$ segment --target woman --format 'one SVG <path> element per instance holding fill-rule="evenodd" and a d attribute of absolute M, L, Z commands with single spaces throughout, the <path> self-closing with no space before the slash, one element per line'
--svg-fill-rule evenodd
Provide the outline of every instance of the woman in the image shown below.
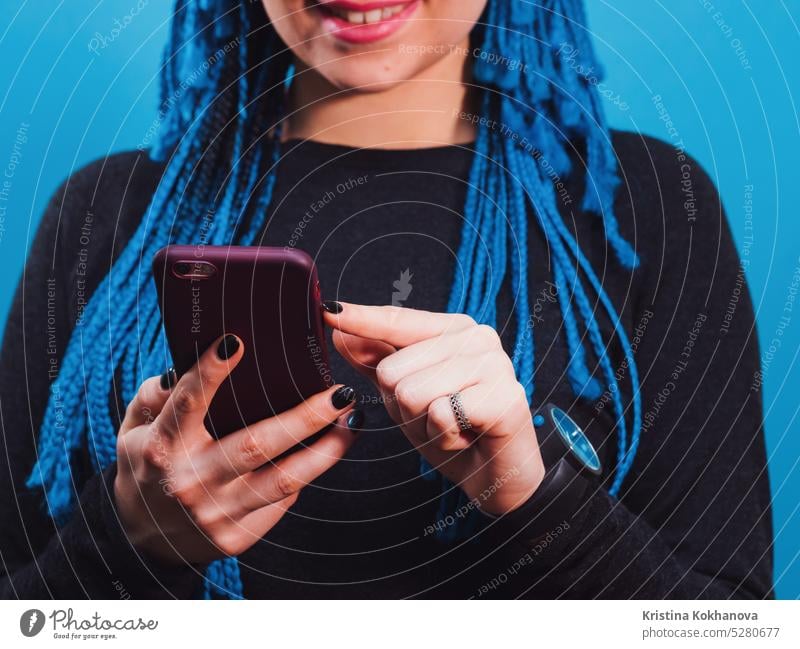
<path fill-rule="evenodd" d="M 21 597 L 401 597 L 771 597 L 771 528 L 753 313 L 717 192 L 693 160 L 655 140 L 606 130 L 580 1 L 420 0 L 265 0 L 261 3 L 198 0 L 178 5 L 165 60 L 157 140 L 149 152 L 114 155 L 75 174 L 60 190 L 45 214 L 7 326 L 2 353 L 2 412 L 8 462 L 2 464 L 3 594 Z M 234 334 L 217 341 L 179 380 L 167 365 L 149 264 L 154 251 L 168 243 L 295 245 L 314 256 L 327 298 L 325 319 L 333 333 L 335 386 L 287 412 L 216 442 L 202 426 L 206 407 L 217 386 L 248 351 Z M 586 434 L 603 466 L 598 475 L 544 457 L 547 402 L 557 405 Z M 283 451 L 321 431 L 317 441 L 287 458 Z M 695 202 L 686 207 L 685 183 L 690 182 Z"/>

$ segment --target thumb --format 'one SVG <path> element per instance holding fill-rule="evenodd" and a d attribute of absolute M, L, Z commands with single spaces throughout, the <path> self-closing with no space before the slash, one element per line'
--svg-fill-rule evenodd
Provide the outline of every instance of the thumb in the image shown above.
<path fill-rule="evenodd" d="M 377 386 L 376 369 L 381 360 L 397 351 L 395 347 L 387 343 L 362 337 L 352 334 L 345 333 L 339 330 L 334 330 L 332 337 L 334 345 L 343 358 L 355 369 L 370 380 Z"/>

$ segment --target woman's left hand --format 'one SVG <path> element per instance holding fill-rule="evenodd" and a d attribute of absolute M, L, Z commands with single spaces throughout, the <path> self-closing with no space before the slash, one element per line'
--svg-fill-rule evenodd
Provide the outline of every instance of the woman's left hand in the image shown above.
<path fill-rule="evenodd" d="M 519 507 L 536 491 L 544 476 L 545 471 L 524 389 L 516 379 L 511 360 L 503 350 L 499 336 L 491 326 L 477 324 L 471 317 L 461 314 L 443 314 L 390 306 L 364 306 L 346 303 L 334 303 L 342 306 L 339 314 L 329 307 L 325 316 L 327 323 L 334 328 L 333 341 L 338 351 L 359 371 L 371 379 L 380 392 L 388 413 L 427 461 L 457 485 L 487 513 L 499 515 Z M 464 413 L 469 418 L 470 430 L 461 430 L 450 402 L 450 394 L 460 393 Z"/>

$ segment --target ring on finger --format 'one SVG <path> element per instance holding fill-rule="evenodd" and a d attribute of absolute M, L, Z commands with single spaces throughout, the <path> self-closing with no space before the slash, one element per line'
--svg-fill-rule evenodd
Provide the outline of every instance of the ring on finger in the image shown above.
<path fill-rule="evenodd" d="M 449 395 L 449 400 L 450 406 L 455 417 L 459 427 L 462 432 L 467 432 L 472 430 L 472 426 L 469 418 L 465 412 L 460 391 L 457 391 Z"/>

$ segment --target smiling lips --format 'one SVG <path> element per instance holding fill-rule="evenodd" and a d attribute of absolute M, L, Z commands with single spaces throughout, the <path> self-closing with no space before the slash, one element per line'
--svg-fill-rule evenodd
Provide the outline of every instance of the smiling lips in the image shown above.
<path fill-rule="evenodd" d="M 366 2 L 358 2 L 354 0 L 322 0 L 313 7 L 321 14 L 323 27 L 336 38 L 346 42 L 360 44 L 374 42 L 383 39 L 396 32 L 415 12 L 420 0 L 407 0 L 401 3 L 394 0 L 381 0 Z"/>
<path fill-rule="evenodd" d="M 403 11 L 407 3 L 402 3 L 380 8 L 373 9 L 366 11 L 356 11 L 337 4 L 330 4 L 327 8 L 334 15 L 342 18 L 353 24 L 374 23 L 391 18 L 393 16 Z"/>

